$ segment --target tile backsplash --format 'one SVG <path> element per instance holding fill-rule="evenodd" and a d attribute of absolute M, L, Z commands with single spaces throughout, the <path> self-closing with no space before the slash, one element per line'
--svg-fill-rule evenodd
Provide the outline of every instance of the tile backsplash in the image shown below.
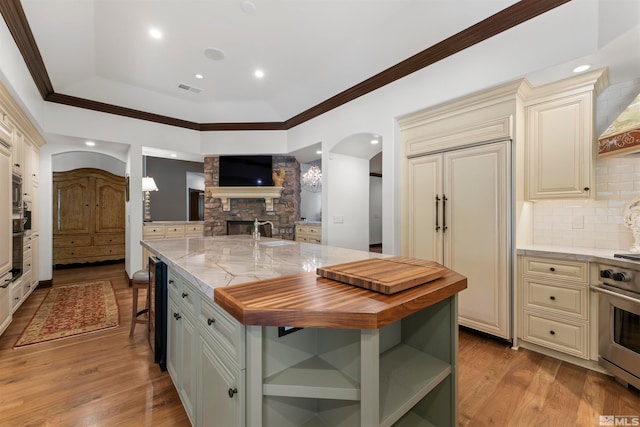
<path fill-rule="evenodd" d="M 533 203 L 533 244 L 605 249 L 628 250 L 633 243 L 633 237 L 630 230 L 622 223 L 625 206 L 640 196 L 640 156 L 633 155 L 622 157 L 599 159 L 596 163 L 596 200 L 561 200 L 539 201 Z"/>

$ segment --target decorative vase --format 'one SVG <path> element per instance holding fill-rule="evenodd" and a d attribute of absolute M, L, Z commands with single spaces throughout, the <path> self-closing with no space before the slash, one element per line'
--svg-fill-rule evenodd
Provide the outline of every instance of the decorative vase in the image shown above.
<path fill-rule="evenodd" d="M 625 226 L 630 229 L 633 235 L 634 239 L 634 243 L 629 250 L 630 252 L 635 253 L 640 253 L 640 198 L 637 198 L 628 204 L 625 208 L 623 217 Z"/>

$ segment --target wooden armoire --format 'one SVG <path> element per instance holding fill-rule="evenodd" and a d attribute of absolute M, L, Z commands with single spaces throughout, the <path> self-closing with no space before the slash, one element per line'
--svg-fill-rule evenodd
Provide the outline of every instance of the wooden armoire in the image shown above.
<path fill-rule="evenodd" d="M 89 168 L 82 168 L 69 171 L 53 173 L 53 265 L 94 262 L 125 259 L 125 178 L 99 169 Z"/>

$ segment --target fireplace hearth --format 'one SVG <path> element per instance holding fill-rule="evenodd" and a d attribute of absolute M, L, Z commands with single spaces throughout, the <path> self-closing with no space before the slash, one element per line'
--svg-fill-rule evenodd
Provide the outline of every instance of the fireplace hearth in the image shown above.
<path fill-rule="evenodd" d="M 247 234 L 252 235 L 253 229 L 254 221 L 242 221 L 234 220 L 232 221 L 227 221 L 227 235 L 238 235 Z M 272 230 L 270 224 L 264 224 L 259 226 L 260 235 L 266 237 L 272 237 Z"/>

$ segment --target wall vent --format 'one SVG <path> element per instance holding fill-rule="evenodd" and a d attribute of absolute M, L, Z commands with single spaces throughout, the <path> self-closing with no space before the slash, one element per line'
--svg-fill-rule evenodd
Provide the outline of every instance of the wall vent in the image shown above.
<path fill-rule="evenodd" d="M 201 89 L 194 87 L 181 83 L 179 85 L 178 83 L 178 88 L 195 93 L 200 93 L 201 91 Z"/>

